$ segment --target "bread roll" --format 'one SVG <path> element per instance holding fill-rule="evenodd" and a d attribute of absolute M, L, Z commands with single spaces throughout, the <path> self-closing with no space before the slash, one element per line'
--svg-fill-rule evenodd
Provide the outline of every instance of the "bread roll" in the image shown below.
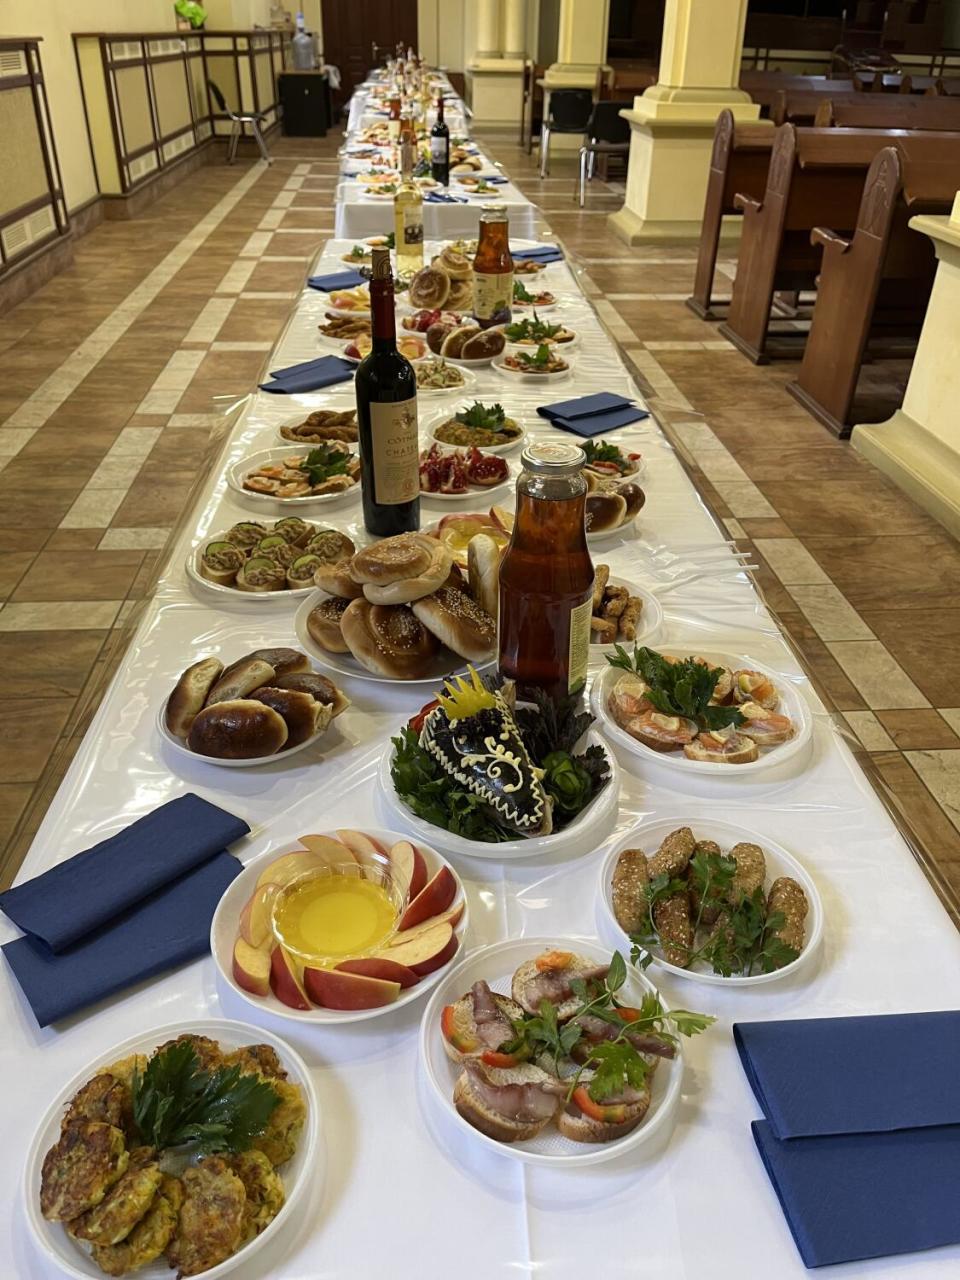
<path fill-rule="evenodd" d="M 437 540 L 422 534 L 405 534 L 381 541 L 357 553 L 351 563 L 351 574 L 363 587 L 363 595 L 372 603 L 386 605 L 407 604 L 433 592 L 447 580 L 453 563 L 452 553 Z"/>
<path fill-rule="evenodd" d="M 326 728 L 332 717 L 332 707 L 318 701 L 309 693 L 299 690 L 266 687 L 256 690 L 255 700 L 273 708 L 283 719 L 287 727 L 286 749 L 298 746 L 314 737 Z"/>
<path fill-rule="evenodd" d="M 252 759 L 274 755 L 285 746 L 288 735 L 287 725 L 277 711 L 261 702 L 250 699 L 233 699 L 206 706 L 195 718 L 187 738 L 187 746 L 197 754 L 215 759 Z"/>
<path fill-rule="evenodd" d="M 362 600 L 350 602 L 341 619 L 343 636 L 355 658 L 373 674 L 399 680 L 421 679 L 430 674 L 433 661 L 440 647 L 433 634 L 417 620 L 410 608 L 405 605 L 381 606 Z"/>
<path fill-rule="evenodd" d="M 249 660 L 258 659 L 269 664 L 277 676 L 310 669 L 310 664 L 307 655 L 297 649 L 286 647 L 256 649 L 243 658 L 231 664 L 223 671 L 221 680 L 228 680 Z"/>
<path fill-rule="evenodd" d="M 491 618 L 496 620 L 499 609 L 499 580 L 500 550 L 496 541 L 487 534 L 479 533 L 473 537 L 468 545 L 468 568 L 470 593 L 474 599 Z"/>
<path fill-rule="evenodd" d="M 341 597 L 332 596 L 322 601 L 309 612 L 307 619 L 307 630 L 311 637 L 321 648 L 333 653 L 346 653 L 350 650 L 342 635 L 341 626 L 342 616 L 350 601 Z"/>
<path fill-rule="evenodd" d="M 645 504 L 645 493 L 639 485 L 629 482 L 619 486 L 617 491 L 626 503 L 626 510 L 623 521 L 633 520 Z"/>
<path fill-rule="evenodd" d="M 585 502 L 586 529 L 590 532 L 598 532 L 616 529 L 622 524 L 626 516 L 627 504 L 624 498 L 618 493 L 596 491 L 587 494 Z"/>
<path fill-rule="evenodd" d="M 215 657 L 208 657 L 197 662 L 183 672 L 168 699 L 165 712 L 165 723 L 168 730 L 177 737 L 186 738 L 194 719 L 203 706 L 212 687 L 223 671 L 223 664 Z"/>
<path fill-rule="evenodd" d="M 333 706 L 337 700 L 339 692 L 333 682 L 324 676 L 317 672 L 311 670 L 279 676 L 271 687 L 281 689 L 298 690 L 309 694 L 325 705 Z"/>
<path fill-rule="evenodd" d="M 450 310 L 465 310 L 472 306 L 474 286 L 472 280 L 455 280 L 451 282 L 449 293 L 445 301 L 445 307 Z"/>
<path fill-rule="evenodd" d="M 415 602 L 412 606 L 415 615 L 444 645 L 460 656 L 475 662 L 490 658 L 496 643 L 496 625 L 493 618 L 471 597 L 459 589 L 443 587 L 433 594 Z"/>
<path fill-rule="evenodd" d="M 331 595 L 347 600 L 359 598 L 364 594 L 362 588 L 353 578 L 350 571 L 351 560 L 345 559 L 338 562 L 318 566 L 314 575 L 315 584 Z"/>
<path fill-rule="evenodd" d="M 211 689 L 207 697 L 206 706 L 229 700 L 245 698 L 249 693 L 263 685 L 270 683 L 275 677 L 276 673 L 272 665 L 263 659 L 250 656 L 233 665 L 230 669 L 229 673 L 225 672 Z"/>
<path fill-rule="evenodd" d="M 469 257 L 455 249 L 451 245 L 447 245 L 433 261 L 433 265 L 437 266 L 444 270 L 452 281 L 472 279 L 472 263 Z"/>
<path fill-rule="evenodd" d="M 444 358 L 456 359 L 460 358 L 463 346 L 470 340 L 482 332 L 478 325 L 466 325 L 455 329 L 447 335 L 442 345 L 441 354 Z"/>

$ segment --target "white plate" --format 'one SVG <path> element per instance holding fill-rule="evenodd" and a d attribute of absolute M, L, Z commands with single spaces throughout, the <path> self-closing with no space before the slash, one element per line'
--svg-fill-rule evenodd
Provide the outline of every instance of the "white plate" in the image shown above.
<path fill-rule="evenodd" d="M 487 507 L 495 504 L 494 495 L 501 495 L 506 491 L 512 491 L 515 479 L 515 472 L 508 462 L 508 472 L 504 480 L 493 486 L 472 486 L 464 493 L 421 492 L 420 497 L 422 502 L 438 501 L 444 503 L 478 501 Z M 443 446 L 441 442 L 435 442 L 451 452 L 456 446 Z M 500 456 L 500 452 L 491 450 L 491 452 Z"/>
<path fill-rule="evenodd" d="M 277 507 L 295 509 L 307 506 L 332 505 L 359 498 L 361 486 L 359 480 L 348 489 L 322 495 L 308 495 L 297 498 L 281 498 L 268 494 L 260 494 L 244 488 L 243 481 L 246 475 L 265 464 L 303 456 L 319 446 L 311 445 L 302 446 L 290 445 L 285 448 L 270 448 L 247 456 L 228 468 L 226 477 L 229 487 L 246 499 L 250 499 L 261 505 L 273 505 Z M 360 452 L 357 443 L 345 446 L 356 456 Z"/>
<path fill-rule="evenodd" d="M 808 872 L 783 846 L 754 830 L 711 818 L 702 821 L 685 817 L 659 819 L 637 826 L 608 852 L 602 868 L 598 903 L 602 923 L 611 938 L 629 961 L 630 941 L 616 919 L 612 904 L 612 880 L 618 856 L 626 848 L 642 848 L 648 855 L 656 852 L 664 838 L 679 827 L 690 826 L 697 839 L 715 839 L 725 854 L 738 842 L 756 843 L 764 850 L 767 871 L 764 883 L 765 895 L 775 879 L 781 876 L 790 876 L 801 885 L 807 897 L 809 908 L 805 924 L 805 941 L 803 949 L 793 962 L 774 972 L 725 977 L 705 968 L 685 969 L 668 962 L 654 950 L 651 967 L 694 982 L 720 986 L 752 986 L 773 982 L 796 972 L 809 961 L 820 945 L 823 929 L 823 906 L 818 890 Z"/>
<path fill-rule="evenodd" d="M 200 565 L 204 548 L 212 542 L 225 540 L 227 530 L 212 535 L 191 550 L 186 558 L 185 565 L 187 576 L 200 587 L 219 595 L 225 599 L 231 599 L 240 602 L 252 601 L 258 603 L 302 597 L 314 589 L 312 585 L 296 589 L 284 588 L 268 592 L 250 592 L 242 591 L 231 585 L 222 585 L 205 578 L 200 569 Z"/>
<path fill-rule="evenodd" d="M 435 687 L 448 676 L 466 672 L 466 661 L 443 647 L 434 661 L 429 675 L 415 680 L 400 680 L 377 675 L 367 669 L 350 653 L 332 653 L 322 648 L 311 636 L 307 626 L 307 619 L 313 608 L 329 597 L 329 593 L 315 588 L 311 595 L 300 604 L 294 619 L 294 627 L 299 644 L 319 665 L 341 677 L 405 687 L 424 685 Z M 495 660 L 491 657 L 488 661 L 472 664 L 481 672 L 490 668 Z"/>
<path fill-rule="evenodd" d="M 207 1035 L 229 1049 L 257 1043 L 268 1043 L 277 1053 L 292 1082 L 300 1086 L 307 1102 L 307 1117 L 296 1154 L 280 1169 L 286 1196 L 284 1206 L 266 1229 L 225 1261 L 202 1273 L 211 1280 L 226 1274 L 236 1266 L 246 1262 L 285 1227 L 291 1213 L 313 1180 L 324 1181 L 327 1154 L 321 1139 L 321 1106 L 308 1068 L 300 1056 L 280 1038 L 264 1030 L 238 1021 L 212 1019 L 176 1023 L 139 1033 L 97 1056 L 60 1091 L 40 1122 L 26 1159 L 23 1189 L 29 1226 L 39 1248 L 65 1275 L 102 1280 L 103 1274 L 79 1243 L 68 1236 L 62 1223 L 45 1221 L 39 1210 L 39 1192 L 42 1164 L 46 1151 L 58 1141 L 64 1106 L 97 1071 L 133 1053 L 151 1053 L 162 1044 L 183 1034 Z M 162 1256 L 157 1261 L 135 1273 L 144 1280 L 168 1280 L 173 1275 Z"/>
<path fill-rule="evenodd" d="M 462 395 L 476 385 L 477 378 L 475 373 L 470 369 L 459 365 L 455 365 L 463 380 L 461 384 L 447 388 L 424 388 L 418 387 L 417 392 L 418 398 L 431 399 L 431 400 L 452 395 Z M 419 362 L 413 362 L 415 369 Z"/>
<path fill-rule="evenodd" d="M 599 963 L 609 963 L 611 952 L 590 939 L 546 937 L 499 942 L 473 952 L 437 986 L 423 1014 L 420 1032 L 420 1053 L 428 1082 L 443 1109 L 461 1128 L 497 1153 L 531 1164 L 570 1168 L 603 1163 L 640 1148 L 671 1127 L 680 1095 L 683 1073 L 683 1053 L 679 1044 L 674 1059 L 661 1059 L 653 1076 L 651 1105 L 641 1124 L 624 1138 L 601 1144 L 578 1143 L 562 1136 L 552 1123 L 533 1139 L 515 1143 L 501 1143 L 481 1133 L 460 1116 L 453 1103 L 453 1088 L 462 1068 L 448 1057 L 441 1040 L 440 1017 L 444 1006 L 455 1002 L 479 980 L 486 979 L 493 990 L 509 995 L 512 975 L 520 965 L 542 952 L 560 947 L 571 949 Z M 638 1006 L 646 993 L 657 991 L 648 978 L 628 964 L 628 976 L 621 993 L 624 999 Z"/>
<path fill-rule="evenodd" d="M 594 681 L 591 696 L 592 710 L 603 727 L 605 735 L 622 748 L 651 765 L 688 777 L 735 779 L 749 778 L 789 761 L 807 748 L 812 737 L 813 721 L 808 704 L 793 682 L 750 657 L 672 644 L 662 650 L 673 657 L 702 656 L 731 670 L 752 669 L 767 675 L 774 683 L 780 698 L 776 713 L 788 715 L 796 728 L 794 736 L 785 743 L 761 751 L 757 760 L 735 765 L 688 759 L 682 752 L 658 753 L 632 737 L 619 726 L 607 708 L 607 698 L 618 678 L 626 673 L 609 665 Z"/>
<path fill-rule="evenodd" d="M 356 1010 L 334 1010 L 317 1007 L 306 1010 L 294 1009 L 278 1000 L 272 993 L 263 998 L 242 989 L 232 976 L 232 955 L 241 911 L 252 894 L 260 874 L 269 863 L 301 846 L 294 844 L 269 849 L 245 865 L 243 871 L 231 882 L 219 902 L 211 924 L 210 941 L 212 955 L 222 982 L 256 1011 L 301 1024 L 328 1025 L 365 1021 L 397 1010 L 421 997 L 438 982 L 462 954 L 469 918 L 469 908 L 461 879 L 454 868 L 433 848 L 418 841 L 417 847 L 424 857 L 429 880 L 444 866 L 448 866 L 460 885 L 454 903 L 464 900 L 464 912 L 454 931 L 459 943 L 458 953 L 442 967 L 423 977 L 415 986 L 402 990 L 396 1002 L 372 1009 Z M 407 838 L 405 834 L 363 825 L 360 829 L 389 846 Z M 316 832 L 337 838 L 335 831 Z"/>
<path fill-rule="evenodd" d="M 437 440 L 433 433 L 435 429 L 452 418 L 458 412 L 470 408 L 474 402 L 469 399 L 464 399 L 448 409 L 434 413 L 420 422 L 421 432 L 427 436 L 428 446 L 436 443 L 445 448 L 466 448 L 466 445 L 455 446 L 443 441 Z M 479 446 L 483 452 L 498 455 L 506 454 L 520 447 L 525 441 L 527 430 L 522 414 L 507 411 L 507 416 L 513 419 L 521 428 L 522 434 L 508 444 Z"/>
<path fill-rule="evenodd" d="M 391 815 L 417 839 L 429 842 L 448 854 L 504 861 L 550 853 L 567 853 L 582 846 L 583 850 L 598 848 L 613 829 L 619 807 L 620 779 L 619 765 L 612 750 L 606 749 L 610 767 L 610 775 L 606 785 L 595 800 L 569 825 L 562 830 L 546 836 L 536 836 L 495 843 L 473 841 L 435 826 L 413 814 L 396 794 L 391 777 L 391 767 L 395 753 L 392 745 L 380 755 L 379 784 L 382 799 Z M 605 745 L 596 730 L 591 729 L 583 740 L 584 745 Z"/>
<path fill-rule="evenodd" d="M 494 359 L 491 366 L 507 379 L 525 383 L 528 387 L 538 384 L 550 384 L 566 380 L 570 377 L 573 369 L 573 362 L 563 355 L 559 357 L 567 362 L 568 368 L 563 370 L 544 374 L 538 374 L 510 369 L 504 366 L 503 361 L 506 355 L 514 353 L 508 349 L 500 356 Z"/>
<path fill-rule="evenodd" d="M 515 300 L 511 303 L 513 311 L 519 311 L 524 313 L 521 318 L 527 318 L 527 312 L 531 318 L 534 310 L 540 312 L 555 309 L 559 301 L 555 293 L 552 301 L 547 303 L 533 303 L 519 302 Z M 541 292 L 554 292 L 551 290 L 544 290 Z"/>
<path fill-rule="evenodd" d="M 359 364 L 364 357 L 347 354 L 346 348 L 353 343 L 354 339 L 345 340 L 336 339 L 332 341 L 338 349 L 337 354 L 343 359 L 355 365 Z M 419 338 L 424 348 L 424 354 L 413 358 L 417 360 L 425 358 L 430 352 L 422 335 L 415 334 L 410 331 L 404 331 L 402 335 L 398 335 L 398 343 L 404 339 L 408 340 L 413 337 Z M 331 342 L 325 335 L 320 335 L 325 342 Z"/>
<path fill-rule="evenodd" d="M 563 357 L 565 352 L 574 351 L 580 346 L 581 338 L 579 332 L 569 329 L 574 335 L 572 339 L 563 343 L 548 344 L 553 352 Z M 505 354 L 515 354 L 522 352 L 535 353 L 539 344 L 514 342 L 508 339 Z M 531 315 L 521 317 L 521 320 L 533 318 L 531 309 Z"/>
<path fill-rule="evenodd" d="M 630 651 L 633 645 L 652 645 L 662 628 L 664 619 L 663 607 L 658 597 L 647 589 L 625 579 L 613 576 L 608 578 L 608 585 L 626 588 L 630 595 L 640 597 L 644 603 L 640 618 L 640 624 L 634 641 L 592 642 L 591 647 L 591 655 L 600 654 L 605 648 L 612 654 L 614 644 L 618 643 Z"/>

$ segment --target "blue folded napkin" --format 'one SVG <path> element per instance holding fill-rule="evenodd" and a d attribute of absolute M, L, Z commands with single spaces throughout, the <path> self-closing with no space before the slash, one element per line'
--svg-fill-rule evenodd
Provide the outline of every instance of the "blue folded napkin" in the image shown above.
<path fill-rule="evenodd" d="M 780 1139 L 846 1134 L 866 1134 L 943 1125 L 960 1125 L 960 1011 L 739 1023 L 732 1030 L 744 1070 L 773 1134 Z"/>
<path fill-rule="evenodd" d="M 554 426 L 586 438 L 590 438 L 644 419 L 650 415 L 647 411 L 639 408 L 630 400 L 612 393 L 603 392 L 538 407 L 537 413 L 548 420 Z"/>
<path fill-rule="evenodd" d="M 206 861 L 249 832 L 249 824 L 190 792 L 159 807 L 109 838 L 72 857 L 31 880 L 0 893 L 0 908 L 22 931 L 33 935 L 57 953 L 100 927 L 158 889 Z"/>
<path fill-rule="evenodd" d="M 804 1264 L 809 1268 L 850 1261 L 894 1255 L 960 1243 L 960 1131 L 955 1127 L 923 1128 L 895 1132 L 778 1140 L 767 1121 L 754 1121 L 752 1127 L 754 1139 Z"/>
<path fill-rule="evenodd" d="M 192 794 L 174 799 L 107 840 L 0 896 L 0 907 L 27 934 L 1 948 L 41 1027 L 63 1018 L 107 996 L 204 953 L 208 949 L 210 921 L 223 892 L 242 867 L 223 847 L 249 832 L 247 823 Z"/>
<path fill-rule="evenodd" d="M 307 283 L 310 288 L 320 291 L 329 292 L 335 290 L 351 288 L 365 283 L 365 278 L 356 271 L 349 269 L 328 274 L 308 277 Z"/>
<path fill-rule="evenodd" d="M 351 379 L 354 375 L 356 365 L 337 356 L 330 355 L 271 372 L 271 381 L 259 385 L 261 390 L 272 393 L 291 394 L 311 391 Z"/>
<path fill-rule="evenodd" d="M 466 197 L 460 197 L 433 191 L 429 191 L 424 197 L 424 202 L 435 203 L 467 203 Z"/>
<path fill-rule="evenodd" d="M 534 261 L 548 263 L 562 260 L 564 255 L 557 246 L 550 244 L 543 244 L 533 248 L 511 249 L 511 255 L 514 260 L 525 261 Z"/>

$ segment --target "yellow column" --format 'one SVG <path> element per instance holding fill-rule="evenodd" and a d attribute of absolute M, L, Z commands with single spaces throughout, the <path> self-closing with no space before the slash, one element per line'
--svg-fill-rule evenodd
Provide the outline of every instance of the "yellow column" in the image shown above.
<path fill-rule="evenodd" d="M 504 0 L 503 31 L 502 45 L 504 58 L 510 60 L 524 58 L 526 53 L 526 0 Z"/>
<path fill-rule="evenodd" d="M 958 537 L 960 534 L 960 382 L 960 196 L 958 192 L 951 217 L 918 216 L 912 219 L 909 226 L 932 239 L 939 260 L 937 273 L 901 409 L 885 423 L 855 426 L 850 440 L 853 446 Z"/>
<path fill-rule="evenodd" d="M 476 52 L 467 62 L 465 69 L 468 101 L 476 124 L 515 122 L 519 116 L 522 95 L 523 49 L 525 42 L 525 0 L 478 0 L 475 10 Z"/>
<path fill-rule="evenodd" d="M 760 110 L 739 87 L 740 63 L 748 0 L 666 0 L 659 82 L 635 99 L 633 109 L 622 113 L 632 127 L 625 205 L 608 219 L 612 230 L 630 244 L 652 239 L 699 237 L 716 117 L 723 108 L 730 108 L 737 120 L 758 120 Z"/>
<path fill-rule="evenodd" d="M 500 33 L 500 0 L 476 0 L 477 42 L 475 60 L 499 59 L 501 50 Z"/>

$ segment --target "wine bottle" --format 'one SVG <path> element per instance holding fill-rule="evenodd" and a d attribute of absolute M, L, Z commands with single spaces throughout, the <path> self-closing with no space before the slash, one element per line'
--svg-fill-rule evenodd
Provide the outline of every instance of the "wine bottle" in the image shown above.
<path fill-rule="evenodd" d="M 449 186 L 449 168 L 450 140 L 449 129 L 444 120 L 444 99 L 441 91 L 437 99 L 437 117 L 431 131 L 431 166 L 433 180 L 445 186 Z"/>
<path fill-rule="evenodd" d="M 401 148 L 401 182 L 394 196 L 394 224 L 397 276 L 405 280 L 423 267 L 423 198 L 419 187 L 413 179 L 413 171 L 415 144 L 408 139 L 403 140 Z"/>
<path fill-rule="evenodd" d="M 371 285 L 372 349 L 356 368 L 355 385 L 359 434 L 363 515 L 365 527 L 370 534 L 383 537 L 418 530 L 420 521 L 418 420 L 416 375 L 409 361 L 396 348 L 394 288 L 389 250 L 374 248 Z"/>

